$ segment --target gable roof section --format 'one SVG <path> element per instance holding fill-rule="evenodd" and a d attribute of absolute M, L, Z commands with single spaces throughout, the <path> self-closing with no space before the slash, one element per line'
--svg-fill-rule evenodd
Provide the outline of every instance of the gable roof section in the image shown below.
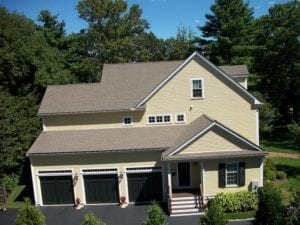
<path fill-rule="evenodd" d="M 258 146 L 230 129 L 223 125 L 217 121 L 210 118 L 205 115 L 203 115 L 197 119 L 190 124 L 181 134 L 175 142 L 173 146 L 172 146 L 167 150 L 163 152 L 162 157 L 163 160 L 173 160 L 186 157 L 197 158 L 201 157 L 216 156 L 229 155 L 227 156 L 240 155 L 266 155 L 266 152 Z M 244 149 L 240 151 L 228 151 L 224 152 L 220 151 L 213 152 L 208 152 L 196 154 L 192 154 L 178 155 L 178 153 L 187 147 L 192 143 L 200 138 L 206 133 L 212 129 L 214 126 L 220 129 L 228 135 L 231 136 L 247 146 L 249 146 L 249 149 Z"/>
<path fill-rule="evenodd" d="M 170 147 L 185 127 L 184 125 L 180 125 L 176 126 L 162 126 L 119 128 L 103 129 L 58 131 L 50 131 L 42 132 L 32 145 L 26 155 L 60 154 L 89 153 L 109 152 L 149 150 L 154 151 L 158 150 L 162 151 Z"/>
<path fill-rule="evenodd" d="M 150 93 L 152 89 L 164 80 L 167 75 L 171 73 L 174 69 L 182 63 L 182 61 L 167 61 L 162 62 L 129 63 L 115 64 L 105 64 L 101 83 L 62 85 L 52 85 L 48 86 L 44 95 L 38 114 L 40 115 L 57 114 L 80 113 L 116 111 L 135 109 L 135 107 L 141 100 L 145 96 Z"/>
<path fill-rule="evenodd" d="M 225 73 L 231 77 L 248 77 L 249 73 L 249 72 L 246 65 L 222 65 L 224 66 L 219 66 L 219 68 L 225 72 Z"/>
<path fill-rule="evenodd" d="M 203 56 L 200 54 L 196 52 L 195 52 L 179 66 L 157 86 L 153 89 L 151 93 L 148 95 L 136 106 L 137 108 L 142 106 L 158 91 L 168 82 L 182 69 L 193 59 L 203 66 L 219 78 L 224 80 L 227 84 L 232 86 L 237 92 L 245 97 L 248 101 L 252 101 L 252 103 L 258 105 L 262 103 L 256 99 L 253 95 L 248 92 L 249 91 L 235 81 L 227 74 L 221 69 L 217 66 L 215 65 Z M 223 66 L 224 71 L 225 70 L 229 68 L 228 66 L 226 67 Z M 233 69 L 229 72 L 233 73 Z"/>

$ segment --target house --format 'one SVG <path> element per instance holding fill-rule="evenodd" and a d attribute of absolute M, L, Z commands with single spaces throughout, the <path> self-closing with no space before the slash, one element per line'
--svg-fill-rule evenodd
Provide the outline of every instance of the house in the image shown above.
<path fill-rule="evenodd" d="M 75 200 L 83 204 L 117 204 L 121 198 L 130 203 L 142 203 L 154 200 L 168 202 L 170 215 L 200 213 L 206 201 L 221 192 L 233 192 L 243 190 L 252 190 L 263 185 L 263 158 L 267 153 L 259 147 L 259 107 L 261 103 L 247 91 L 247 80 L 248 72 L 246 66 L 229 66 L 217 67 L 204 57 L 196 52 L 184 61 L 131 63 L 104 65 L 102 83 L 90 84 L 60 85 L 48 86 L 38 113 L 43 121 L 43 130 L 26 155 L 30 158 L 35 205 L 73 205 Z"/>

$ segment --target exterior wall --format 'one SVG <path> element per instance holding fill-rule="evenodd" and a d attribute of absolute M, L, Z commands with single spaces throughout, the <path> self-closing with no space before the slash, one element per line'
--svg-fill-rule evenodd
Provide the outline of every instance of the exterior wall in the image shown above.
<path fill-rule="evenodd" d="M 206 133 L 201 137 L 197 140 L 188 146 L 182 151 L 178 154 L 191 154 L 208 152 L 225 151 L 239 151 L 242 149 L 246 147 L 246 146 L 241 143 L 237 142 L 237 140 L 233 140 L 232 137 L 227 137 L 227 135 L 221 132 L 216 129 L 212 129 L 212 130 Z M 248 145 L 247 148 L 249 148 Z"/>
<path fill-rule="evenodd" d="M 80 198 L 82 203 L 85 203 L 85 198 L 83 177 L 81 173 L 81 169 L 86 169 L 113 168 L 117 168 L 119 173 L 124 172 L 127 167 L 144 167 L 163 166 L 164 175 L 167 173 L 163 165 L 160 160 L 161 152 L 134 152 L 130 153 L 118 153 L 118 155 L 112 153 L 77 155 L 51 156 L 35 156 L 31 157 L 33 179 L 35 194 L 35 201 L 37 205 L 41 205 L 42 201 L 38 171 L 68 170 L 72 170 L 73 179 L 75 175 L 79 176 L 77 182 L 74 182 L 74 200 L 78 197 Z M 119 194 L 126 197 L 128 201 L 127 179 L 125 174 L 123 178 L 119 178 Z M 166 187 L 167 178 L 163 177 L 163 186 Z"/>
<path fill-rule="evenodd" d="M 200 163 L 196 161 L 193 162 L 190 162 L 190 166 L 191 172 L 190 171 L 191 181 L 191 186 L 187 188 L 199 188 L 200 182 Z M 171 172 L 173 173 L 172 180 L 172 189 L 181 189 L 183 188 L 178 185 L 178 171 L 177 162 L 173 163 L 171 163 Z"/>
<path fill-rule="evenodd" d="M 146 122 L 146 116 L 148 115 L 160 113 L 169 113 L 173 114 L 183 112 L 185 112 L 187 117 L 187 123 L 191 122 L 203 114 L 205 114 L 217 120 L 226 126 L 237 132 L 248 139 L 256 143 L 256 112 L 249 103 L 238 94 L 200 65 L 194 60 L 188 64 L 170 81 L 148 101 L 144 118 L 142 119 Z M 204 98 L 195 100 L 196 99 L 191 99 L 190 80 L 193 78 L 202 78 L 204 83 Z"/>
<path fill-rule="evenodd" d="M 255 111 L 249 103 L 233 90 L 192 59 L 192 61 L 188 64 L 171 80 L 148 101 L 144 112 L 139 111 L 98 113 L 92 114 L 72 115 L 50 116 L 44 116 L 44 123 L 46 130 L 86 129 L 90 129 L 123 127 L 122 120 L 122 116 L 133 116 L 134 126 L 158 126 L 156 125 L 147 125 L 147 115 L 158 114 L 172 114 L 174 120 L 175 113 L 186 113 L 187 124 L 191 122 L 203 114 L 205 114 L 217 120 L 243 136 L 256 143 L 256 120 Z M 191 99 L 190 80 L 193 78 L 203 78 L 204 84 L 204 98 L 195 100 Z"/>
<path fill-rule="evenodd" d="M 260 166 L 263 162 L 263 158 L 259 157 L 255 157 L 251 158 L 238 158 L 222 160 L 223 159 L 217 160 L 208 160 L 204 162 L 205 174 L 205 196 L 213 196 L 219 193 L 223 192 L 225 193 L 230 192 L 234 192 L 244 190 L 251 190 L 251 181 L 255 181 L 259 182 L 262 175 L 260 170 Z M 227 162 L 245 162 L 246 166 L 245 171 L 245 186 L 241 187 L 231 187 L 219 188 L 218 185 L 218 167 L 219 163 L 225 163 Z"/>
<path fill-rule="evenodd" d="M 230 77 L 232 78 L 242 86 L 247 89 L 247 78 L 245 77 Z"/>

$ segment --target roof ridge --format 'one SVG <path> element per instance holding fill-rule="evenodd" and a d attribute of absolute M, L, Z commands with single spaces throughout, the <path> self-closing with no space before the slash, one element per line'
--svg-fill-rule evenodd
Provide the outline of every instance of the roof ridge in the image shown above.
<path fill-rule="evenodd" d="M 117 63 L 106 63 L 103 65 L 122 65 L 137 64 L 143 64 L 158 63 L 168 63 L 177 62 L 181 62 L 185 60 L 163 60 L 161 61 L 155 61 L 139 62 L 133 62 Z"/>

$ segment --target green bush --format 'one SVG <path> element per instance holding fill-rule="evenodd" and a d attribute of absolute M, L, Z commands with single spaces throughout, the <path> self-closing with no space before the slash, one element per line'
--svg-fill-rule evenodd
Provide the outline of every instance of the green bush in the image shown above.
<path fill-rule="evenodd" d="M 208 202 L 208 207 L 206 210 L 205 215 L 201 218 L 200 219 L 200 225 L 227 225 L 228 223 L 228 222 L 225 216 L 222 206 L 214 199 L 213 199 Z"/>
<path fill-rule="evenodd" d="M 263 188 L 259 188 L 258 192 L 258 196 L 259 200 L 258 209 L 256 212 L 255 219 L 253 224 L 256 225 L 284 225 L 285 223 L 285 208 L 282 203 L 282 198 L 281 194 L 280 189 L 269 183 L 267 183 Z"/>
<path fill-rule="evenodd" d="M 102 221 L 92 213 L 89 212 L 85 214 L 84 217 L 83 221 L 82 221 L 81 225 L 104 225 L 106 224 Z"/>
<path fill-rule="evenodd" d="M 158 204 L 159 203 L 154 202 L 153 201 L 149 207 L 148 214 L 148 215 L 147 219 L 141 224 L 143 225 L 168 225 L 163 211 Z"/>
<path fill-rule="evenodd" d="M 276 179 L 277 175 L 275 171 L 265 171 L 265 177 L 264 177 L 266 181 L 274 181 Z"/>
<path fill-rule="evenodd" d="M 19 211 L 19 213 L 16 220 L 16 225 L 46 225 L 45 218 L 41 211 L 37 208 L 31 205 L 29 198 L 25 199 L 24 205 Z"/>
<path fill-rule="evenodd" d="M 294 145 L 296 149 L 300 149 L 300 123 L 293 122 L 293 123 L 288 126 L 293 143 L 293 145 Z"/>
<path fill-rule="evenodd" d="M 256 209 L 258 201 L 257 196 L 256 194 L 251 192 L 245 191 L 239 191 L 241 192 L 229 193 L 222 193 L 217 195 L 215 199 L 218 204 L 222 207 L 225 212 L 243 212 L 250 211 Z"/>
<path fill-rule="evenodd" d="M 287 178 L 287 174 L 283 171 L 277 171 L 276 176 L 277 179 L 281 180 L 285 180 Z"/>
<path fill-rule="evenodd" d="M 10 193 L 18 184 L 19 177 L 16 175 L 13 174 L 9 176 L 7 175 L 5 175 L 0 178 L 0 186 L 4 186 L 6 189 L 6 191 Z"/>

